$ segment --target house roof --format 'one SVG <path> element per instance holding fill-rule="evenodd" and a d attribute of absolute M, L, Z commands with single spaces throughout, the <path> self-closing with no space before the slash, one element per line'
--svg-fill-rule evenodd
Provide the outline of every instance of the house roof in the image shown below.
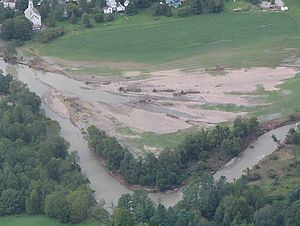
<path fill-rule="evenodd" d="M 34 7 L 30 8 L 32 9 L 34 13 L 40 16 L 40 12 Z"/>

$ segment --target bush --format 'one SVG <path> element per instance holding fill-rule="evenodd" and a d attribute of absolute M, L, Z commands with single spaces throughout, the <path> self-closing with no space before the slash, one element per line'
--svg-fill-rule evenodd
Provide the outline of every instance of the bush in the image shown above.
<path fill-rule="evenodd" d="M 161 4 L 157 2 L 155 4 L 154 2 L 151 8 L 151 14 L 154 16 L 160 16 L 165 15 L 166 11 L 166 4 Z"/>
<path fill-rule="evenodd" d="M 7 62 L 15 63 L 17 58 L 17 53 L 15 41 L 14 43 L 13 41 L 9 43 L 6 48 L 4 54 L 4 61 Z"/>
<path fill-rule="evenodd" d="M 113 14 L 106 14 L 104 17 L 104 21 L 107 22 L 113 21 L 115 19 Z"/>
<path fill-rule="evenodd" d="M 177 14 L 178 16 L 183 17 L 190 15 L 191 15 L 192 12 L 191 11 L 190 7 L 183 7 L 179 9 L 178 8 Z"/>
<path fill-rule="evenodd" d="M 132 16 L 137 14 L 138 12 L 138 11 L 134 3 L 133 4 L 131 0 L 128 5 L 125 9 L 125 14 L 129 16 Z"/>
<path fill-rule="evenodd" d="M 85 28 L 91 28 L 92 26 L 89 15 L 87 13 L 83 13 L 82 16 L 82 22 Z"/>
<path fill-rule="evenodd" d="M 70 23 L 72 24 L 76 24 L 77 22 L 77 17 L 75 13 L 73 12 L 70 18 Z"/>
<path fill-rule="evenodd" d="M 275 170 L 274 169 L 270 169 L 267 173 L 268 177 L 274 179 L 278 177 L 278 176 Z"/>
<path fill-rule="evenodd" d="M 55 28 L 53 29 L 44 31 L 41 33 L 40 40 L 41 43 L 47 43 L 63 35 L 64 35 L 65 32 L 63 28 Z"/>
<path fill-rule="evenodd" d="M 100 23 L 104 22 L 104 15 L 102 13 L 98 13 L 94 15 L 94 18 L 95 22 Z"/>
<path fill-rule="evenodd" d="M 248 180 L 251 181 L 255 181 L 260 179 L 261 177 L 259 173 L 252 173 L 248 175 Z"/>
<path fill-rule="evenodd" d="M 30 40 L 32 35 L 32 24 L 23 16 L 19 16 L 12 19 L 7 19 L 2 23 L 1 30 L 1 36 L 4 40 L 8 40 L 16 39 L 24 41 Z"/>
<path fill-rule="evenodd" d="M 279 158 L 277 153 L 274 153 L 270 155 L 269 158 L 271 160 L 278 160 Z"/>
<path fill-rule="evenodd" d="M 168 7 L 167 5 L 165 15 L 167 17 L 171 17 L 172 15 L 172 9 L 169 5 Z"/>

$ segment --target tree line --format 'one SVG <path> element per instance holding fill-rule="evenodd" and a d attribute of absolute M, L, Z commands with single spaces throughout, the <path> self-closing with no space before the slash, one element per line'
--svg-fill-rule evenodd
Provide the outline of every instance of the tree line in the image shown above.
<path fill-rule="evenodd" d="M 107 168 L 111 171 L 121 174 L 128 184 L 136 184 L 153 187 L 157 190 L 162 191 L 173 188 L 182 184 L 189 174 L 195 164 L 201 171 L 206 170 L 207 165 L 207 161 L 210 155 L 217 153 L 220 159 L 227 160 L 238 155 L 242 150 L 249 137 L 256 137 L 259 132 L 259 124 L 255 118 L 247 119 L 237 118 L 234 122 L 232 128 L 226 125 L 219 125 L 212 129 L 201 130 L 200 132 L 187 136 L 184 141 L 173 150 L 167 149 L 163 150 L 157 157 L 152 153 L 148 153 L 144 158 L 140 157 L 136 158 L 125 148 L 121 146 L 115 138 L 110 137 L 103 131 L 101 131 L 94 126 L 89 127 L 88 131 L 89 143 L 89 147 L 98 155 L 106 161 Z"/>
<path fill-rule="evenodd" d="M 23 213 L 30 214 L 44 214 L 49 217 L 53 217 L 58 219 L 62 222 L 76 223 L 87 217 L 88 211 L 94 204 L 94 199 L 87 179 L 81 174 L 81 170 L 78 164 L 78 158 L 76 153 L 67 153 L 69 145 L 59 134 L 60 130 L 58 123 L 44 116 L 40 109 L 41 101 L 37 95 L 31 92 L 23 83 L 13 80 L 12 76 L 0 74 L 0 216 Z"/>
<path fill-rule="evenodd" d="M 214 181 L 213 177 L 205 174 L 201 176 L 195 174 L 184 192 L 183 199 L 173 207 L 167 209 L 161 204 L 156 205 L 150 200 L 145 192 L 141 191 L 134 192 L 133 195 L 124 195 L 119 199 L 118 204 L 114 211 L 112 219 L 112 226 L 203 226 L 280 226 L 294 226 L 299 225 L 300 207 L 300 187 L 294 190 L 289 190 L 286 195 L 271 196 L 266 193 L 258 186 L 249 186 L 246 176 L 233 183 L 227 183 L 223 177 L 218 181 Z"/>

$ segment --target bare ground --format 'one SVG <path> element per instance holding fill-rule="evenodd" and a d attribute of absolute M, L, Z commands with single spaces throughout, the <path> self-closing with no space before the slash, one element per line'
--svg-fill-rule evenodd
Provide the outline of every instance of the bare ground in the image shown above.
<path fill-rule="evenodd" d="M 156 134 L 165 134 L 187 129 L 192 126 L 209 126 L 224 122 L 230 122 L 240 115 L 246 115 L 246 112 L 229 112 L 214 110 L 206 110 L 194 107 L 204 104 L 230 104 L 248 106 L 258 105 L 248 93 L 254 92 L 258 86 L 262 87 L 266 90 L 273 90 L 285 80 L 295 76 L 297 72 L 291 67 L 263 68 L 253 68 L 234 70 L 225 69 L 218 75 L 213 75 L 204 69 L 200 69 L 189 72 L 178 69 L 151 72 L 144 78 L 138 69 L 141 65 L 126 62 L 121 64 L 112 63 L 108 65 L 125 71 L 123 75 L 118 77 L 112 76 L 93 76 L 89 74 L 81 74 L 64 71 L 67 76 L 83 82 L 84 89 L 99 89 L 116 95 L 128 97 L 131 101 L 122 105 L 112 105 L 94 101 L 84 102 L 79 98 L 65 98 L 64 101 L 71 113 L 72 121 L 85 133 L 88 126 L 93 124 L 117 138 L 124 146 L 128 146 L 132 138 L 138 138 L 144 132 L 152 132 Z M 61 61 L 51 58 L 45 58 L 52 68 L 63 70 L 69 67 L 82 68 L 103 65 L 107 66 L 106 62 L 83 62 Z M 48 101 L 51 106 L 57 105 L 54 110 L 64 116 L 68 115 L 59 102 L 55 102 L 57 98 L 52 97 Z M 144 150 L 156 153 L 162 148 L 144 145 Z M 133 134 L 124 133 L 119 131 L 120 128 L 128 128 Z M 135 153 L 140 152 L 136 146 L 129 148 Z"/>

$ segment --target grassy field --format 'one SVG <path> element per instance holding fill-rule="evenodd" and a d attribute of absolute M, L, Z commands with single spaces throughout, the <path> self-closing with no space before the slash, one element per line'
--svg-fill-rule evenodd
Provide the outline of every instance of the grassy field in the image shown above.
<path fill-rule="evenodd" d="M 36 216 L 18 215 L 14 215 L 16 216 L 0 217 L 0 226 L 66 226 L 70 224 L 63 224 L 54 219 L 48 218 L 44 216 Z M 79 224 L 74 224 L 74 226 L 105 226 L 105 224 L 97 223 L 94 222 L 90 220 L 87 220 Z"/>
<path fill-rule="evenodd" d="M 297 74 L 295 77 L 278 86 L 279 90 L 273 91 L 265 91 L 261 90 L 256 93 L 261 97 L 259 97 L 262 101 L 266 103 L 265 105 L 255 107 L 250 111 L 254 116 L 265 115 L 269 114 L 276 113 L 281 116 L 288 115 L 300 111 L 300 98 L 299 94 L 300 80 L 300 74 Z"/>
<path fill-rule="evenodd" d="M 284 53 L 285 48 L 300 48 L 300 29 L 297 10 L 286 13 L 265 13 L 257 11 L 242 13 L 224 13 L 216 15 L 209 15 L 193 16 L 185 18 L 164 18 L 154 19 L 145 12 L 139 15 L 131 17 L 119 17 L 114 23 L 97 25 L 91 29 L 78 29 L 73 31 L 53 42 L 41 47 L 40 51 L 41 55 L 54 56 L 74 60 L 93 60 L 137 62 L 151 64 L 180 64 L 188 67 L 192 61 L 192 66 L 212 65 L 217 63 L 235 67 L 260 66 L 276 66 L 291 53 Z M 288 0 L 292 7 L 300 7 L 299 0 Z"/>
<path fill-rule="evenodd" d="M 288 192 L 295 188 L 299 187 L 300 181 L 299 172 L 300 168 L 295 166 L 295 155 L 299 163 L 300 148 L 295 146 L 291 146 L 293 147 L 285 148 L 272 154 L 259 163 L 257 167 L 251 173 L 260 175 L 260 179 L 249 184 L 257 184 L 261 186 L 268 194 L 277 195 L 287 195 Z"/>

